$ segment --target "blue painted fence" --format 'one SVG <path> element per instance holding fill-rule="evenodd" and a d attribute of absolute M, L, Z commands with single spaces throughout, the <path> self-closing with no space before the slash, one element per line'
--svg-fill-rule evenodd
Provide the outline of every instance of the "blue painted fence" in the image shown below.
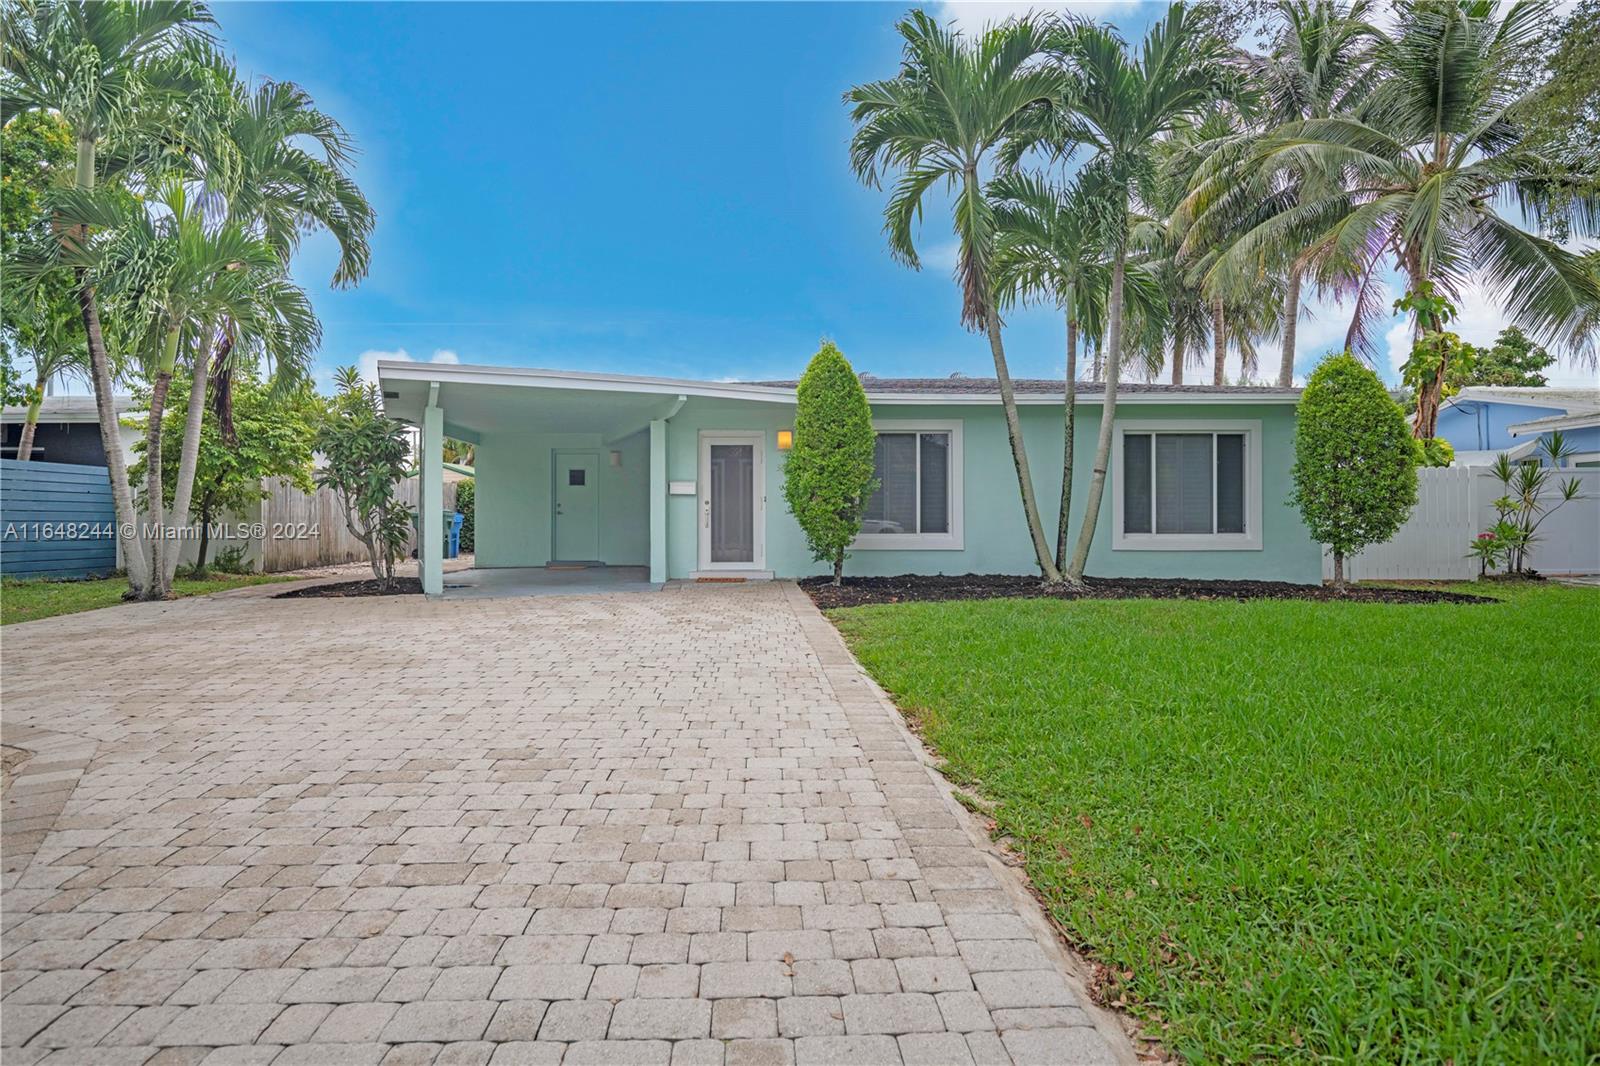
<path fill-rule="evenodd" d="M 116 569 L 115 514 L 107 467 L 30 461 L 0 460 L 0 573 L 7 577 L 43 576 L 64 578 L 106 575 Z"/>

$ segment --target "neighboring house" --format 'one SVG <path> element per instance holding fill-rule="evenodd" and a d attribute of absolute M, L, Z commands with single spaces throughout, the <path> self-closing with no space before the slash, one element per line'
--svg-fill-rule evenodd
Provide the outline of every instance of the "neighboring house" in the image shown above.
<path fill-rule="evenodd" d="M 76 465 L 105 466 L 106 460 L 99 428 L 95 396 L 89 395 L 53 395 L 43 398 L 31 456 L 33 460 Z M 3 443 L 0 447 L 0 458 L 15 459 L 27 413 L 26 406 L 4 407 L 0 419 L 3 430 Z M 140 437 L 141 429 L 123 424 L 119 427 L 124 457 L 131 463 L 133 459 L 132 445 Z M 129 396 L 116 396 L 112 402 L 119 417 L 133 410 L 135 401 Z"/>
<path fill-rule="evenodd" d="M 1600 465 L 1600 388 L 1522 387 L 1468 386 L 1442 404 L 1436 430 L 1437 436 L 1449 441 L 1456 452 L 1454 466 L 1488 466 L 1502 451 L 1515 461 L 1540 458 L 1540 444 L 1554 430 L 1562 431 L 1566 444 L 1577 451 L 1567 462 L 1567 467 L 1591 467 Z"/>
<path fill-rule="evenodd" d="M 437 514 L 442 503 L 441 446 L 445 435 L 475 444 L 477 567 L 543 567 L 555 561 L 649 566 L 652 581 L 709 576 L 795 577 L 821 573 L 782 497 L 781 478 L 796 411 L 794 382 L 726 383 L 502 367 L 379 362 L 387 412 L 422 427 L 422 507 Z M 1321 553 L 1288 500 L 1297 390 L 1257 387 L 1127 385 L 1120 387 L 1112 461 L 1089 571 L 1097 575 L 1320 581 Z M 852 575 L 1036 572 L 994 379 L 884 379 L 862 376 L 878 429 L 878 488 L 845 570 Z M 1049 379 L 1014 382 L 1044 523 L 1053 541 L 1062 462 L 1063 384 Z M 1103 394 L 1088 384 L 1079 395 L 1073 512 L 1082 515 Z M 423 546 L 425 589 L 442 591 L 437 545 Z"/>

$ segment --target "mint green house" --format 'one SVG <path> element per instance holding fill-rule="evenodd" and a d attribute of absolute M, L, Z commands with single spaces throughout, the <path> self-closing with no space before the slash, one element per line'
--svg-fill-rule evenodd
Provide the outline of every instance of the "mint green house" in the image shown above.
<path fill-rule="evenodd" d="M 441 454 L 444 435 L 473 442 L 476 456 L 476 562 L 478 570 L 586 564 L 647 569 L 649 581 L 714 577 L 801 577 L 826 571 L 811 558 L 780 489 L 795 413 L 794 382 L 726 383 L 503 367 L 383 362 L 378 369 L 388 412 L 421 428 L 423 525 L 422 570 L 425 592 L 443 592 L 441 528 Z M 1288 500 L 1296 390 L 1256 387 L 1122 385 L 1119 390 L 1107 491 L 1087 572 L 1093 575 L 1282 580 L 1315 584 L 1321 580 L 1321 553 Z M 846 566 L 847 575 L 1033 573 L 1034 565 L 995 383 L 991 378 L 880 379 L 863 377 L 877 428 L 878 489 Z M 1060 381 L 1019 380 L 1014 385 L 1046 528 L 1054 530 L 1063 450 L 1063 390 Z M 1085 385 L 1078 397 L 1074 510 L 1081 513 L 1100 419 L 1101 391 Z"/>

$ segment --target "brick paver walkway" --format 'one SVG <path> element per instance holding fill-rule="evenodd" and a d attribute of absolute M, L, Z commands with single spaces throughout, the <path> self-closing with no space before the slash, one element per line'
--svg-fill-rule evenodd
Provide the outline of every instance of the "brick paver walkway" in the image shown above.
<path fill-rule="evenodd" d="M 30 1063 L 801 1063 L 1129 1062 L 1133 1053 L 1114 1025 L 1080 1000 L 1036 911 L 968 835 L 967 824 L 929 774 L 896 718 L 801 592 L 780 584 L 675 588 L 652 594 L 461 602 L 417 600 L 270 601 L 263 591 L 102 611 L 6 628 L 3 649 L 5 741 L 34 751 L 7 793 L 1 1036 L 6 1066 Z"/>

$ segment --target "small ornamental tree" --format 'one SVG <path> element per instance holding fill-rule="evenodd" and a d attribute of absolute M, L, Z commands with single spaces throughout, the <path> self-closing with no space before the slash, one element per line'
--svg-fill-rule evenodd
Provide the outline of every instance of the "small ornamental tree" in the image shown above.
<path fill-rule="evenodd" d="M 404 424 L 384 414 L 378 387 L 363 382 L 354 366 L 337 370 L 338 395 L 329 403 L 329 412 L 318 430 L 314 445 L 326 463 L 315 475 L 316 485 L 334 488 L 344 508 L 347 528 L 366 547 L 374 577 L 386 588 L 393 587 L 395 562 L 410 539 L 410 511 L 395 498 L 397 484 L 404 478 L 409 452 Z"/>
<path fill-rule="evenodd" d="M 1368 546 L 1389 540 L 1406 520 L 1417 498 L 1417 453 L 1402 409 L 1389 395 L 1376 374 L 1348 352 L 1327 357 L 1311 375 L 1298 406 L 1291 500 L 1298 506 L 1312 537 L 1333 553 L 1335 587 L 1345 587 L 1344 559 Z"/>
<path fill-rule="evenodd" d="M 832 342 L 825 342 L 809 364 L 798 385 L 793 445 L 785 466 L 784 493 L 790 509 L 802 529 L 814 558 L 833 565 L 833 585 L 840 585 L 846 549 L 860 531 L 863 510 L 877 483 L 874 474 L 875 435 L 865 391 L 848 361 Z"/>

